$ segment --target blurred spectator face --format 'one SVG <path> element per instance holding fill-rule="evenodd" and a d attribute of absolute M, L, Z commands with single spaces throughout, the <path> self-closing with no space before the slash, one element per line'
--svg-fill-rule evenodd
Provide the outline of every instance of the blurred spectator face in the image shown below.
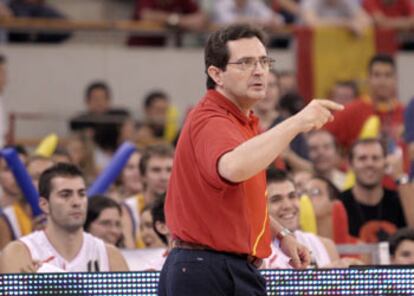
<path fill-rule="evenodd" d="M 299 226 L 299 198 L 293 183 L 289 181 L 285 181 L 281 182 L 272 182 L 267 185 L 268 198 L 269 206 L 269 212 L 270 216 L 277 220 L 282 226 L 287 228 L 292 231 L 298 230 Z"/>
<path fill-rule="evenodd" d="M 398 246 L 393 257 L 392 258 L 392 262 L 393 264 L 404 265 L 413 265 L 414 263 L 414 241 L 406 239 L 406 240 L 401 241 Z"/>
<path fill-rule="evenodd" d="M 288 93 L 293 93 L 297 92 L 297 82 L 295 74 L 291 72 L 284 72 L 286 73 L 282 73 L 279 78 L 280 96 L 282 96 Z"/>
<path fill-rule="evenodd" d="M 317 131 L 309 134 L 307 139 L 309 151 L 309 157 L 314 167 L 315 171 L 319 173 L 323 173 L 328 172 L 335 169 L 338 159 L 336 148 L 333 136 L 329 132 L 323 131 Z"/>
<path fill-rule="evenodd" d="M 47 169 L 53 166 L 54 162 L 50 159 L 42 158 L 38 158 L 40 159 L 34 159 L 28 162 L 27 166 L 27 170 L 32 179 L 33 185 L 35 186 L 36 190 L 39 190 L 39 179 L 42 173 Z"/>
<path fill-rule="evenodd" d="M 159 97 L 155 99 L 154 99 L 150 106 L 148 106 L 145 110 L 147 119 L 152 123 L 162 126 L 166 123 L 166 119 L 169 106 L 169 103 L 167 99 L 163 97 Z"/>
<path fill-rule="evenodd" d="M 293 174 L 293 179 L 295 188 L 299 195 L 303 193 L 304 192 L 306 183 L 312 178 L 312 173 L 308 171 L 298 171 Z"/>
<path fill-rule="evenodd" d="M 86 186 L 84 180 L 80 177 L 63 177 L 59 176 L 52 179 L 51 182 L 51 190 L 49 199 L 41 198 L 40 204 L 43 211 L 48 215 L 48 219 L 53 223 L 66 231 L 71 232 L 76 231 L 83 227 L 86 219 L 87 211 L 87 205 Z"/>
<path fill-rule="evenodd" d="M 321 218 L 326 216 L 330 214 L 332 207 L 329 195 L 327 184 L 323 181 L 319 179 L 312 179 L 307 182 L 305 187 L 305 191 L 306 195 L 308 195 L 311 200 L 314 210 L 316 218 Z"/>
<path fill-rule="evenodd" d="M 138 152 L 134 152 L 129 159 L 127 164 L 123 170 L 122 172 L 121 179 L 123 185 L 126 191 L 131 194 L 137 194 L 141 192 L 143 188 L 140 175 L 139 168 L 139 164 L 141 156 L 142 155 Z"/>
<path fill-rule="evenodd" d="M 135 124 L 133 120 L 129 118 L 123 122 L 123 123 L 120 129 L 119 140 L 119 142 L 120 144 L 126 141 L 134 141 L 135 133 Z"/>
<path fill-rule="evenodd" d="M 356 97 L 355 91 L 352 87 L 342 84 L 336 84 L 333 90 L 331 99 L 336 102 L 340 104 L 347 104 L 353 101 Z"/>
<path fill-rule="evenodd" d="M 0 185 L 5 194 L 11 196 L 19 196 L 21 193 L 16 181 L 12 172 L 9 168 L 6 162 L 3 158 L 0 158 Z M 25 160 L 25 157 L 18 155 L 22 162 L 26 161 Z"/>
<path fill-rule="evenodd" d="M 266 95 L 263 99 L 258 101 L 258 103 L 254 106 L 260 111 L 264 111 L 262 112 L 276 110 L 276 106 L 278 102 L 279 96 L 279 88 L 277 75 L 276 77 L 271 71 L 268 77 L 268 81 Z"/>
<path fill-rule="evenodd" d="M 144 210 L 141 214 L 140 221 L 140 230 L 142 239 L 146 248 L 161 248 L 165 247 L 165 246 L 161 240 L 155 232 L 153 228 L 153 223 L 151 214 L 149 208 L 148 210 Z"/>
<path fill-rule="evenodd" d="M 101 239 L 105 242 L 112 245 L 116 245 L 122 237 L 122 232 L 121 215 L 117 208 L 106 208 L 102 210 L 98 218 L 91 223 L 88 230 L 91 234 Z"/>
<path fill-rule="evenodd" d="M 393 66 L 387 63 L 378 62 L 373 64 L 370 70 L 368 80 L 372 96 L 382 101 L 387 101 L 393 98 L 396 94 L 396 75 L 395 70 Z"/>
<path fill-rule="evenodd" d="M 173 159 L 169 157 L 164 157 L 152 156 L 148 161 L 146 172 L 144 177 L 143 175 L 143 181 L 148 191 L 159 194 L 162 194 L 166 192 L 168 184 L 172 169 Z"/>
<path fill-rule="evenodd" d="M 373 188 L 381 184 L 382 179 L 384 175 L 385 168 L 386 162 L 382 147 L 379 143 L 361 143 L 353 147 L 353 155 L 350 164 L 354 172 L 356 177 L 356 181 L 359 185 L 369 189 Z"/>
<path fill-rule="evenodd" d="M 89 96 L 87 99 L 87 103 L 88 111 L 92 113 L 97 113 L 101 114 L 104 113 L 109 110 L 110 104 L 110 100 L 108 92 L 105 89 L 101 88 L 96 88 L 91 91 Z"/>
<path fill-rule="evenodd" d="M 85 146 L 80 139 L 73 137 L 68 142 L 66 147 L 69 154 L 74 164 L 79 166 L 82 162 L 86 156 L 86 148 Z"/>

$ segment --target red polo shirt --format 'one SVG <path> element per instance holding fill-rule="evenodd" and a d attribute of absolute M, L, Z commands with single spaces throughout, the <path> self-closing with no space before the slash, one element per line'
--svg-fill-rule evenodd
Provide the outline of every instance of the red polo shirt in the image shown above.
<path fill-rule="evenodd" d="M 205 245 L 218 251 L 248 254 L 263 258 L 269 256 L 271 252 L 271 239 L 267 209 L 265 171 L 241 183 L 233 184 L 221 178 L 218 172 L 218 161 L 222 155 L 258 134 L 258 119 L 252 115 L 248 117 L 239 110 L 232 102 L 216 91 L 210 89 L 205 96 L 192 111 L 189 115 L 184 126 L 177 146 L 172 173 L 167 194 L 165 209 L 167 225 L 173 235 L 185 241 Z"/>

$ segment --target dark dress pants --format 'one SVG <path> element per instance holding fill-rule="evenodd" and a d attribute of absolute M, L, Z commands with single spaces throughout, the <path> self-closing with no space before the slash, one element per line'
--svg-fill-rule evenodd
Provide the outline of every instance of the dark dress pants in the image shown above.
<path fill-rule="evenodd" d="M 158 296 L 266 296 L 265 280 L 260 274 L 254 265 L 248 262 L 246 258 L 234 254 L 217 252 L 206 250 L 198 250 L 180 249 L 176 248 L 170 252 L 161 272 L 158 290 Z"/>

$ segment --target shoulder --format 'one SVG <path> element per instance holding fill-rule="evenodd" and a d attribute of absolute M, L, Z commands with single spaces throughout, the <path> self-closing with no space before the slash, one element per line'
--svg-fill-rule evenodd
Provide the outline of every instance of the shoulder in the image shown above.
<path fill-rule="evenodd" d="M 19 269 L 19 267 L 24 265 L 32 261 L 32 258 L 29 250 L 23 242 L 17 240 L 9 243 L 2 251 L 0 255 L 0 267 L 1 271 L 6 273 L 10 272 L 14 272 Z"/>
<path fill-rule="evenodd" d="M 105 244 L 105 247 L 108 255 L 110 271 L 128 271 L 129 269 L 124 257 L 123 256 L 121 252 L 115 247 L 113 245 Z"/>
<path fill-rule="evenodd" d="M 23 242 L 19 240 L 15 240 L 6 245 L 6 246 L 2 251 L 1 255 L 5 257 L 10 258 L 14 257 L 14 256 L 21 257 L 19 256 L 31 258 L 30 252 L 27 247 Z M 8 257 L 11 256 L 12 256 L 12 257 Z"/>

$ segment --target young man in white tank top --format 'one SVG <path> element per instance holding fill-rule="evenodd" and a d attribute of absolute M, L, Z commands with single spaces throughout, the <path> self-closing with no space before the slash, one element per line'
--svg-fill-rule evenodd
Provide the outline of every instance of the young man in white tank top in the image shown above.
<path fill-rule="evenodd" d="M 86 219 L 87 205 L 86 187 L 84 178 L 81 172 L 76 166 L 60 163 L 47 170 L 41 175 L 39 183 L 40 203 L 41 208 L 47 216 L 47 225 L 45 230 L 35 232 L 7 245 L 0 257 L 0 272 L 7 273 L 39 272 L 49 270 L 53 271 L 76 272 L 115 271 L 127 271 L 128 267 L 120 252 L 114 247 L 106 244 L 101 240 L 83 231 L 83 225 Z"/>
<path fill-rule="evenodd" d="M 331 239 L 321 237 L 311 233 L 304 232 L 299 229 L 299 196 L 296 191 L 293 181 L 288 177 L 286 172 L 271 168 L 267 172 L 267 187 L 269 210 L 269 215 L 278 221 L 284 227 L 289 230 L 295 236 L 298 241 L 309 249 L 311 254 L 312 265 L 318 268 L 340 268 L 349 267 L 350 264 L 358 264 L 358 261 L 350 258 L 340 258 L 334 243 Z M 266 259 L 262 268 L 292 268 L 289 263 L 289 258 L 281 252 L 277 246 L 278 240 L 274 239 L 272 246 L 272 255 Z"/>

